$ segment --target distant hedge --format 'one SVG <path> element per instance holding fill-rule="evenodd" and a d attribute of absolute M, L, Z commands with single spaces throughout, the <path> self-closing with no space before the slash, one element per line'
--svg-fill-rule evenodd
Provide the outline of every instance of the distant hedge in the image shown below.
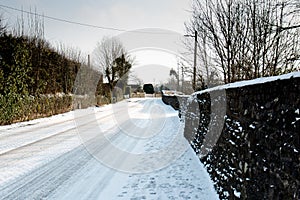
<path fill-rule="evenodd" d="M 144 84 L 143 89 L 144 90 L 146 94 L 154 94 L 154 88 L 152 84 Z"/>

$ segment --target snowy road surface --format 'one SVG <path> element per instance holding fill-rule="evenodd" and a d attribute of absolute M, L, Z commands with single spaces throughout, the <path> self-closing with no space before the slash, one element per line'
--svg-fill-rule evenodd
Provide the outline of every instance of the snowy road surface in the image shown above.
<path fill-rule="evenodd" d="M 0 127 L 0 199 L 122 199 L 218 199 L 212 183 L 207 173 L 195 154 L 183 137 L 182 124 L 177 116 L 178 113 L 168 106 L 164 105 L 160 99 L 131 99 L 112 105 L 75 111 L 47 118 Z"/>

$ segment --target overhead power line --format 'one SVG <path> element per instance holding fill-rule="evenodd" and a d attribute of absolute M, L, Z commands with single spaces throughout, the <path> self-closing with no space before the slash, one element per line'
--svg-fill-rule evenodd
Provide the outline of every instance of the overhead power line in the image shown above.
<path fill-rule="evenodd" d="M 37 16 L 53 20 L 66 23 L 78 25 L 82 26 L 95 28 L 107 30 L 120 31 L 126 31 L 125 29 L 121 29 L 110 27 L 100 26 L 84 23 L 72 21 L 60 18 L 50 16 L 33 12 L 20 9 L 19 9 L 12 7 L 0 4 L 0 7 L 5 8 L 12 10 Z"/>
<path fill-rule="evenodd" d="M 0 7 L 12 10 L 37 16 L 52 20 L 58 21 L 60 22 L 72 24 L 86 27 L 95 28 L 105 30 L 109 30 L 123 32 L 131 32 L 149 34 L 169 34 L 171 33 L 163 32 L 159 32 L 141 31 L 129 30 L 118 28 L 111 27 L 101 26 L 90 24 L 79 22 L 68 20 L 56 17 L 49 16 L 47 15 L 41 14 L 34 12 L 28 11 L 21 9 L 16 8 L 9 6 L 0 4 Z"/>

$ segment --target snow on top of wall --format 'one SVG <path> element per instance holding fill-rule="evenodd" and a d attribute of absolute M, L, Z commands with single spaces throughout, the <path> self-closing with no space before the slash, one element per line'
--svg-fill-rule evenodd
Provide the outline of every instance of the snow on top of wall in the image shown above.
<path fill-rule="evenodd" d="M 183 94 L 184 93 L 174 90 L 162 90 L 162 94 L 165 96 L 178 96 L 176 95 L 182 96 Z"/>
<path fill-rule="evenodd" d="M 292 72 L 287 74 L 276 76 L 268 77 L 264 77 L 251 80 L 241 81 L 218 86 L 204 90 L 193 93 L 192 96 L 199 94 L 202 94 L 208 92 L 219 90 L 223 90 L 233 88 L 238 88 L 246 86 L 260 84 L 274 81 L 279 80 L 283 80 L 293 78 L 299 78 L 300 76 L 300 71 L 296 72 Z"/>

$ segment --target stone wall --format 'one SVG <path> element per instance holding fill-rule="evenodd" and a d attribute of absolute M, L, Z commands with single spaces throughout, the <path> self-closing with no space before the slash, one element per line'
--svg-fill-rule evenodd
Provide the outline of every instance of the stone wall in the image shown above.
<path fill-rule="evenodd" d="M 162 94 L 162 101 L 167 105 L 168 105 L 172 106 L 175 110 L 179 110 L 179 102 L 177 97 L 175 96 L 171 96 Z"/>
<path fill-rule="evenodd" d="M 210 174 L 221 199 L 300 199 L 300 193 L 300 115 L 300 76 L 281 79 L 274 79 L 260 83 L 224 87 L 195 93 L 188 99 L 180 98 L 176 101 L 184 102 L 180 107 L 185 123 L 185 137 L 190 143 Z"/>

